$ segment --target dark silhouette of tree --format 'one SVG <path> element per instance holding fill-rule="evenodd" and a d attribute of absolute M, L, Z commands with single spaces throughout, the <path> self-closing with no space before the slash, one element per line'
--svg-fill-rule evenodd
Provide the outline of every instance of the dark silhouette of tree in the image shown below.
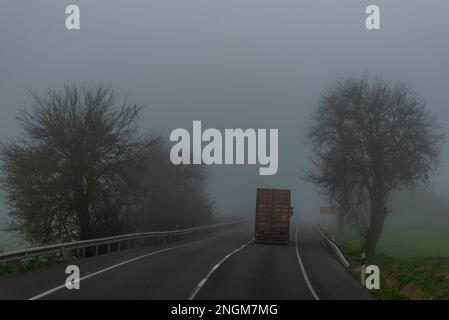
<path fill-rule="evenodd" d="M 86 88 L 81 88 L 73 85 L 65 87 L 61 92 L 50 90 L 42 97 L 33 93 L 35 103 L 32 107 L 22 111 L 18 117 L 23 133 L 17 141 L 3 144 L 0 157 L 3 161 L 3 174 L 2 185 L 13 221 L 9 228 L 18 230 L 30 241 L 40 243 L 51 243 L 76 239 L 85 239 L 119 233 L 126 229 L 127 218 L 123 210 L 126 206 L 126 195 L 129 191 L 127 176 L 139 165 L 147 142 L 137 137 L 136 128 L 140 106 L 123 104 L 116 107 L 116 94 L 109 88 L 100 85 Z"/>
<path fill-rule="evenodd" d="M 72 84 L 59 91 L 50 90 L 42 97 L 33 93 L 35 103 L 17 117 L 24 132 L 17 141 L 3 144 L 0 151 L 3 173 L 0 185 L 4 191 L 12 222 L 7 228 L 19 232 L 32 243 L 46 244 L 95 238 L 129 232 L 192 226 L 211 222 L 212 205 L 204 191 L 204 176 L 202 168 L 193 166 L 176 166 L 171 163 L 167 147 L 160 137 L 140 137 L 137 132 L 137 124 L 141 107 L 136 105 L 116 104 L 117 96 L 113 90 L 100 85 L 82 89 Z"/>
<path fill-rule="evenodd" d="M 133 207 L 134 227 L 135 231 L 160 230 L 172 230 L 176 228 L 184 228 L 206 224 L 212 222 L 213 205 L 207 196 L 204 185 L 205 180 L 204 167 L 195 165 L 173 165 L 170 160 L 169 150 L 164 142 L 160 140 L 153 147 L 147 149 L 144 162 L 134 178 L 135 183 L 139 186 L 140 191 Z"/>
<path fill-rule="evenodd" d="M 359 227 L 364 237 L 363 249 L 370 254 L 375 253 L 376 244 L 382 232 L 385 218 L 388 212 L 387 202 L 392 191 L 406 187 L 413 188 L 418 182 L 427 183 L 439 164 L 439 157 L 444 141 L 444 137 L 434 117 L 426 110 L 424 101 L 403 83 L 391 84 L 379 78 L 371 79 L 366 75 L 358 79 L 348 79 L 338 82 L 335 87 L 321 97 L 320 105 L 312 117 L 313 123 L 308 133 L 308 138 L 313 151 L 312 159 L 314 166 L 305 179 L 317 185 L 329 200 L 339 205 L 340 213 Z"/>

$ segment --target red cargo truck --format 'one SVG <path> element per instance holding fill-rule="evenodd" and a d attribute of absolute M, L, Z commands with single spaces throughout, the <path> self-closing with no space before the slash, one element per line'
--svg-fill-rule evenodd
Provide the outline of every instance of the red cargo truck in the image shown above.
<path fill-rule="evenodd" d="M 293 213 L 291 205 L 291 190 L 275 189 L 266 189 L 258 188 L 257 191 L 255 224 L 255 243 L 281 243 L 288 244 L 289 240 L 289 233 L 290 217 Z"/>

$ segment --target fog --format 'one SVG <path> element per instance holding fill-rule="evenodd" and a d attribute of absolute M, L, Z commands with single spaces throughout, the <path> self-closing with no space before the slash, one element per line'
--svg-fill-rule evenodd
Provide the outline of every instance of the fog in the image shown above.
<path fill-rule="evenodd" d="M 174 128 L 191 129 L 193 120 L 200 120 L 206 128 L 279 128 L 279 170 L 275 176 L 258 176 L 258 166 L 248 165 L 208 166 L 208 190 L 220 213 L 230 215 L 252 215 L 254 211 L 255 191 L 256 187 L 291 188 L 296 217 L 317 216 L 318 209 L 324 202 L 313 187 L 299 178 L 310 165 L 308 148 L 304 136 L 310 122 L 310 114 L 319 102 L 320 94 L 342 77 L 359 76 L 364 72 L 408 83 L 427 103 L 429 109 L 437 115 L 445 133 L 449 137 L 449 40 L 449 1 L 402 1 L 238 0 L 172 0 L 124 1 L 98 0 L 94 1 L 6 0 L 0 2 L 0 138 L 3 142 L 16 137 L 20 131 L 15 117 L 19 109 L 31 102 L 30 90 L 42 92 L 48 88 L 61 88 L 65 82 L 86 85 L 98 83 L 108 84 L 129 102 L 146 105 L 141 118 L 140 132 L 159 134 L 167 138 Z M 435 192 L 446 196 L 449 177 L 449 149 L 445 147 L 441 156 L 441 168 L 432 181 Z M 365 7 L 375 3 L 381 7 L 381 30 L 369 31 L 365 28 Z M 65 7 L 71 4 L 79 5 L 81 12 L 81 31 L 65 30 Z"/>

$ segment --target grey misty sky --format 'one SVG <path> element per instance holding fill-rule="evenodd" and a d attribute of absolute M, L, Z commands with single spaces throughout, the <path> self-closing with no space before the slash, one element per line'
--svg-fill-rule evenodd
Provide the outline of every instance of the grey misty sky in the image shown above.
<path fill-rule="evenodd" d="M 100 82 L 110 85 L 130 102 L 147 105 L 141 117 L 141 132 L 159 133 L 167 138 L 171 130 L 180 127 L 191 129 L 192 120 L 202 120 L 203 127 L 226 128 L 279 128 L 279 172 L 273 177 L 259 177 L 257 166 L 226 166 L 209 168 L 209 191 L 221 212 L 252 214 L 256 186 L 293 188 L 294 205 L 300 214 L 314 214 L 322 201 L 312 187 L 299 179 L 302 170 L 309 167 L 308 152 L 304 135 L 310 123 L 310 113 L 318 103 L 319 96 L 341 77 L 358 76 L 364 72 L 409 83 L 427 103 L 430 110 L 437 114 L 445 132 L 449 137 L 449 38 L 449 0 L 418 1 L 404 0 L 389 1 L 257 0 L 126 0 L 65 1 L 1 0 L 0 5 L 0 140 L 15 138 L 20 132 L 15 117 L 19 109 L 30 103 L 29 89 L 42 92 L 48 88 L 61 88 L 64 83 L 93 84 Z M 441 169 L 434 179 L 435 191 L 446 194 L 449 177 L 449 151 L 447 147 L 443 151 Z M 65 31 L 65 6 L 77 4 L 81 10 L 81 31 Z M 365 30 L 365 9 L 370 3 L 381 7 L 381 31 Z"/>

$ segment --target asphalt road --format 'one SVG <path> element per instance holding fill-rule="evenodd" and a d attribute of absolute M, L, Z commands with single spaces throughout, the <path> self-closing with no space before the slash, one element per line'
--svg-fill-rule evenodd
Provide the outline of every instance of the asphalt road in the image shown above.
<path fill-rule="evenodd" d="M 158 247 L 143 247 L 85 259 L 74 262 L 81 270 L 80 290 L 68 290 L 65 286 L 65 264 L 58 265 L 31 271 L 12 277 L 0 278 L 0 299 L 192 299 L 374 299 L 343 267 L 336 258 L 323 244 L 318 232 L 312 228 L 299 228 L 297 235 L 293 226 L 289 245 L 275 245 L 255 244 L 252 240 L 252 224 L 243 224 L 204 235 L 195 239 Z"/>

